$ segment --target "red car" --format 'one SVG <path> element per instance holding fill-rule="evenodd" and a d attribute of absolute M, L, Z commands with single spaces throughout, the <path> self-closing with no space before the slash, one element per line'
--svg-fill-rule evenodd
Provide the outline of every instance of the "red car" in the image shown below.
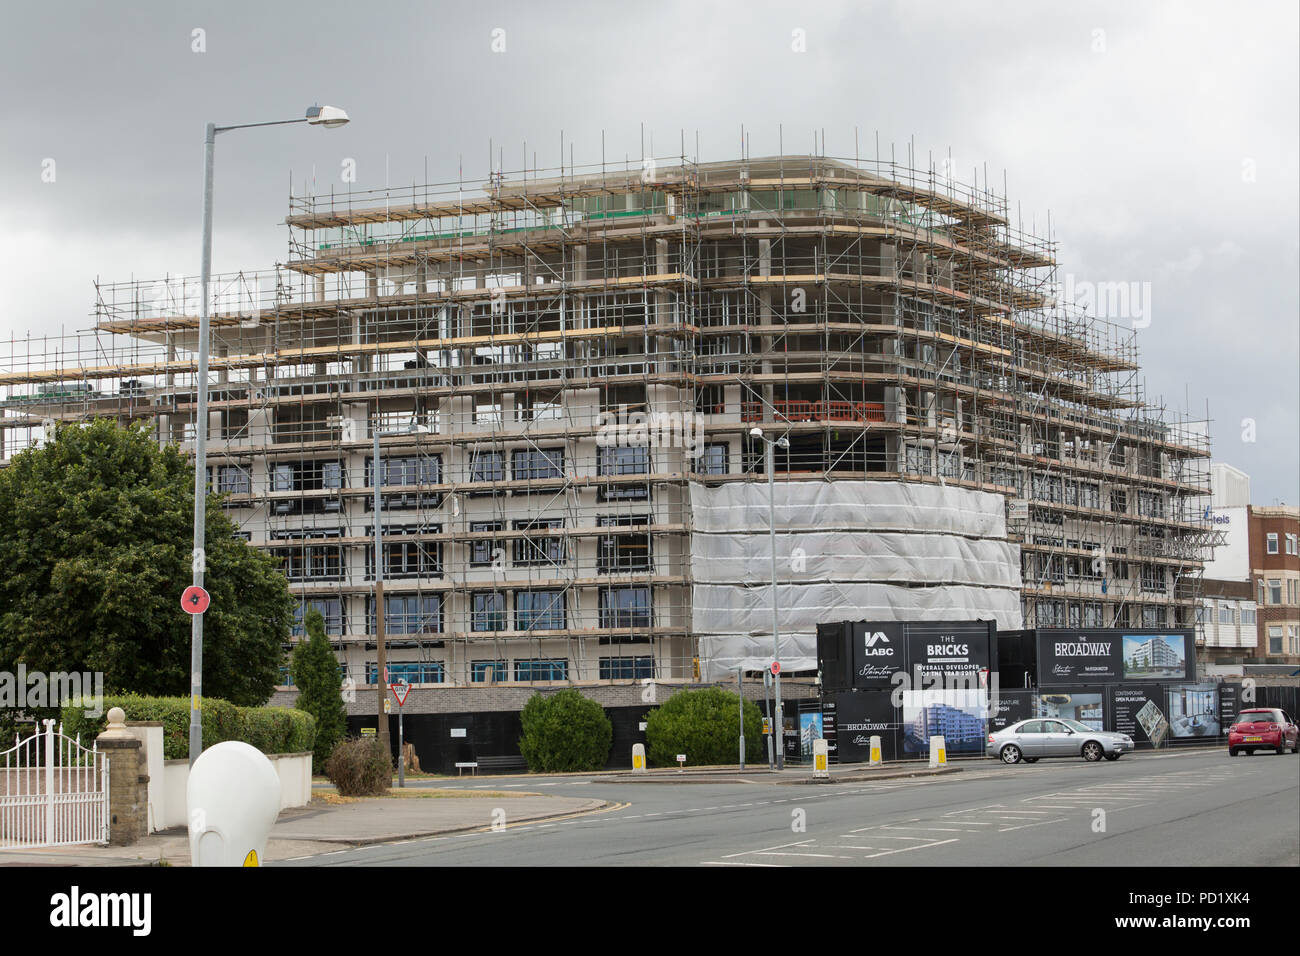
<path fill-rule="evenodd" d="M 1284 754 L 1289 746 L 1293 754 L 1300 751 L 1300 729 L 1285 712 L 1277 708 L 1257 708 L 1241 711 L 1229 731 L 1229 754 L 1234 757 L 1242 750 L 1252 754 L 1257 749 L 1271 748 L 1278 754 Z"/>

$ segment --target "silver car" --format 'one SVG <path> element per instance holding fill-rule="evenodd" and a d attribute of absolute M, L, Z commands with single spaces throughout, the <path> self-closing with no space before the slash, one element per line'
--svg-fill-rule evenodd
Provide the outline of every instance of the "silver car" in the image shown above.
<path fill-rule="evenodd" d="M 1096 730 L 1078 721 L 1064 718 L 1035 718 L 1018 722 L 1000 731 L 987 735 L 986 756 L 997 757 L 1007 764 L 1032 763 L 1043 757 L 1082 757 L 1087 761 L 1116 760 L 1122 755 L 1134 749 L 1133 739 L 1125 734 Z"/>

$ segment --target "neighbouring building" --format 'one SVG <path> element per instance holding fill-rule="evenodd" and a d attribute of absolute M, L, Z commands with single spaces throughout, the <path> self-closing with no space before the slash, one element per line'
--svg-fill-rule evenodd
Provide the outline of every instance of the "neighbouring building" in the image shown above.
<path fill-rule="evenodd" d="M 1300 507 L 1280 505 L 1271 507 L 1251 506 L 1248 510 L 1250 571 L 1258 609 L 1256 663 L 1300 665 Z"/>

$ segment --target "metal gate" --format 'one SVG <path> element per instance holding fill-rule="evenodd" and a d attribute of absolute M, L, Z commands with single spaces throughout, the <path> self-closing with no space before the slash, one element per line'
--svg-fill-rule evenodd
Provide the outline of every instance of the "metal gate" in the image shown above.
<path fill-rule="evenodd" d="M 45 720 L 45 729 L 15 742 L 15 746 L 0 753 L 0 848 L 36 847 L 109 842 L 109 757 L 94 746 L 88 749 L 62 733 L 62 724 L 56 732 L 54 720 Z"/>

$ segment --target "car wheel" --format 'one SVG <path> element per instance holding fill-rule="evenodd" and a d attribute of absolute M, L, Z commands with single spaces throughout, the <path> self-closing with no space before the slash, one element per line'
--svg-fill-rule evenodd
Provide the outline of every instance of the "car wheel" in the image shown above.
<path fill-rule="evenodd" d="M 1095 741 L 1089 741 L 1082 746 L 1082 755 L 1084 759 L 1090 762 L 1094 762 L 1098 761 L 1102 758 L 1104 751 L 1101 745 Z"/>
<path fill-rule="evenodd" d="M 1004 747 L 1000 752 L 1000 757 L 1003 762 L 1007 764 L 1012 765 L 1020 762 L 1023 756 L 1020 748 L 1013 744 Z"/>
<path fill-rule="evenodd" d="M 1109 761 L 1115 761 L 1119 759 L 1121 755 L 1117 753 L 1105 753 L 1105 759 Z"/>
<path fill-rule="evenodd" d="M 1229 747 L 1229 753 L 1230 757 L 1235 757 L 1239 755 L 1238 749 Z"/>
<path fill-rule="evenodd" d="M 1280 738 L 1279 743 L 1274 752 L 1278 755 L 1285 755 L 1286 751 L 1285 740 L 1284 738 Z"/>

